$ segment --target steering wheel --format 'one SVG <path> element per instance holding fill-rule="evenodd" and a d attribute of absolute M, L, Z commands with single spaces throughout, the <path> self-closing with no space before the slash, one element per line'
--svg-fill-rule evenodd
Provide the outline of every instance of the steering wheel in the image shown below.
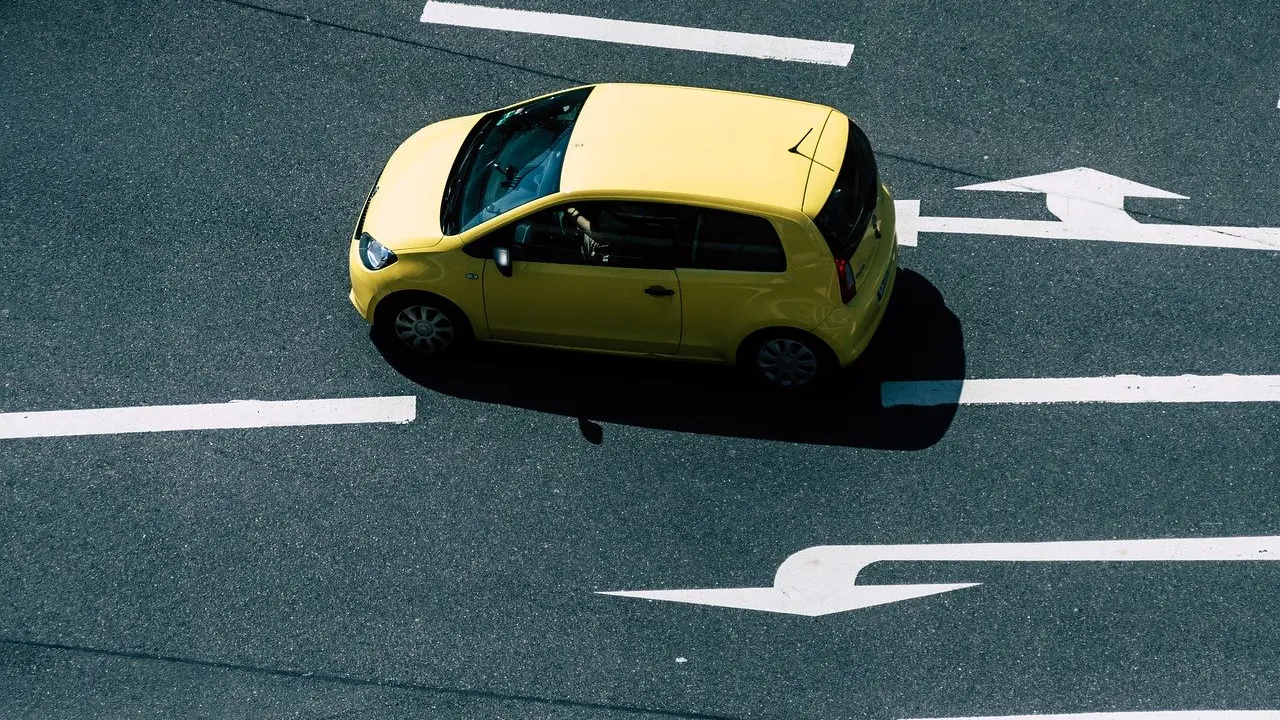
<path fill-rule="evenodd" d="M 499 161 L 495 160 L 488 165 L 493 170 L 499 173 L 503 176 L 503 180 L 498 185 L 504 189 L 509 190 L 515 185 L 516 176 L 519 170 L 515 165 L 502 165 Z"/>

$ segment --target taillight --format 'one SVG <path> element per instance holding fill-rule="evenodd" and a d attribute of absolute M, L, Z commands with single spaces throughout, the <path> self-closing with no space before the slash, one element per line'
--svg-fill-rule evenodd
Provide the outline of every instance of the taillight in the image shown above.
<path fill-rule="evenodd" d="M 856 286 L 854 273 L 850 263 L 846 259 L 836 258 L 835 261 L 838 283 L 840 287 L 841 297 L 843 303 L 848 304 L 854 297 L 856 293 Z"/>

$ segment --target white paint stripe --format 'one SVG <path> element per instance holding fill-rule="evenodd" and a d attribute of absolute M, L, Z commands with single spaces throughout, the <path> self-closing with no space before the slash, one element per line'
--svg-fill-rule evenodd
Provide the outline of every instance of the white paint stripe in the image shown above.
<path fill-rule="evenodd" d="M 901 238 L 905 232 L 910 232 L 912 237 L 919 232 L 1006 236 L 1027 238 L 1193 246 L 1280 251 L 1280 228 L 1224 227 L 1193 226 L 1128 222 L 1122 227 L 1113 226 L 1083 227 L 1065 222 L 986 218 L 916 216 L 907 220 L 914 221 L 914 227 L 907 231 L 900 227 L 898 231 Z"/>
<path fill-rule="evenodd" d="M 597 18 L 593 17 L 486 7 L 428 0 L 421 16 L 421 22 L 467 27 L 556 36 L 672 49 L 744 56 L 757 58 L 841 66 L 848 66 L 854 49 L 854 45 L 822 41 Z"/>
<path fill-rule="evenodd" d="M 1112 377 L 1074 378 L 1003 379 L 896 382 L 884 382 L 881 387 L 882 406 L 928 406 L 956 404 L 1097 403 L 1119 403 L 1280 402 L 1280 375 L 1243 375 L 1151 377 L 1132 375 L 1120 375 Z"/>
<path fill-rule="evenodd" d="M 1074 712 L 1068 715 L 988 715 L 973 717 L 921 717 L 917 720 L 1280 720 L 1280 711 L 1270 710 L 1157 710 L 1142 712 Z"/>
<path fill-rule="evenodd" d="M 6 413 L 0 414 L 0 439 L 241 428 L 375 423 L 408 423 L 416 416 L 416 396 L 352 398 L 292 401 L 236 401 L 225 403 Z"/>
<path fill-rule="evenodd" d="M 899 246 L 914 247 L 918 246 L 918 238 L 920 215 L 920 200 L 894 200 L 896 223 L 896 238 Z"/>

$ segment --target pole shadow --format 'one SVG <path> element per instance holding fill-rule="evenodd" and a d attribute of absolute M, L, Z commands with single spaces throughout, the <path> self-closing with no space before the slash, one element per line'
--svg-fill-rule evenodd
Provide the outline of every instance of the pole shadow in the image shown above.
<path fill-rule="evenodd" d="M 914 271 L 900 270 L 885 318 L 866 353 L 819 392 L 788 394 L 755 385 L 732 368 L 480 343 L 464 356 L 446 363 L 416 361 L 371 333 L 375 346 L 390 365 L 408 379 L 428 389 L 459 398 L 522 408 L 577 419 L 584 438 L 597 445 L 604 442 L 602 423 L 741 438 L 878 449 L 921 450 L 941 440 L 954 418 L 965 364 L 961 324 L 933 285 Z M 938 405 L 882 407 L 879 386 L 886 381 L 951 381 L 946 397 L 934 398 Z"/>

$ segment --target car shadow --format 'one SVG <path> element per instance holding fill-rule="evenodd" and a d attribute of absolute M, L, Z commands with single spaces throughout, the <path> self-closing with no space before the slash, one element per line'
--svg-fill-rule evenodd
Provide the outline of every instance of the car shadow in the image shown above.
<path fill-rule="evenodd" d="M 814 393 L 788 394 L 758 386 L 730 368 L 487 344 L 482 343 L 462 357 L 447 363 L 414 361 L 371 333 L 378 351 L 401 375 L 426 388 L 459 398 L 518 407 L 577 419 L 584 438 L 599 445 L 604 440 L 600 422 L 692 433 L 814 444 L 900 450 L 922 450 L 940 441 L 954 417 L 965 364 L 961 325 L 934 286 L 916 272 L 901 270 L 882 325 L 864 355 L 824 389 Z M 882 407 L 879 387 L 883 381 L 944 381 L 942 395 L 930 398 L 934 405 Z"/>

